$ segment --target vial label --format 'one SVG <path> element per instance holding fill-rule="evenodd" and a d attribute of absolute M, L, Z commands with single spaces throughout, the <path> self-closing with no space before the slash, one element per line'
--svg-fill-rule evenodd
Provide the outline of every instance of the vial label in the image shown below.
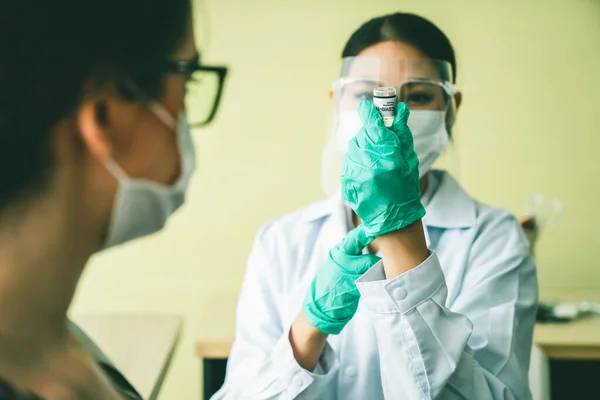
<path fill-rule="evenodd" d="M 382 116 L 385 126 L 390 127 L 393 123 L 394 119 L 396 110 L 396 97 L 388 98 L 383 98 L 373 97 L 373 103 Z"/>

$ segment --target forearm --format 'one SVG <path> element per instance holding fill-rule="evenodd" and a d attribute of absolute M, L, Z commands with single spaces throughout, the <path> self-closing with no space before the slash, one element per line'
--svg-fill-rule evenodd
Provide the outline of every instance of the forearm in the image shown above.
<path fill-rule="evenodd" d="M 382 255 L 386 279 L 392 279 L 420 265 L 426 260 L 429 255 L 421 219 L 403 229 L 380 236 L 376 239 Z"/>
<path fill-rule="evenodd" d="M 314 370 L 325 347 L 327 335 L 311 325 L 303 312 L 300 313 L 292 325 L 289 335 L 290 343 L 292 347 L 294 356 L 299 365 L 307 371 L 312 371 Z"/>

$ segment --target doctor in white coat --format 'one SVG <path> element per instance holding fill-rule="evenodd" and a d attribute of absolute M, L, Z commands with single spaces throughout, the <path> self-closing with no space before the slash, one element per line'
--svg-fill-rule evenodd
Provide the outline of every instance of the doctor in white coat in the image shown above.
<path fill-rule="evenodd" d="M 397 13 L 376 18 L 364 24 L 352 36 L 344 49 L 342 75 L 334 84 L 336 113 L 334 127 L 324 155 L 324 185 L 330 192 L 342 186 L 327 199 L 266 224 L 258 233 L 250 255 L 238 305 L 236 337 L 229 359 L 226 382 L 214 399 L 334 399 L 355 400 L 402 399 L 529 399 L 528 372 L 537 297 L 537 277 L 529 246 L 516 219 L 505 210 L 484 205 L 468 195 L 448 173 L 430 169 L 437 156 L 445 149 L 461 96 L 455 85 L 455 56 L 450 42 L 436 26 L 417 15 Z M 387 128 L 368 100 L 374 86 L 396 86 L 400 101 L 393 127 Z"/>

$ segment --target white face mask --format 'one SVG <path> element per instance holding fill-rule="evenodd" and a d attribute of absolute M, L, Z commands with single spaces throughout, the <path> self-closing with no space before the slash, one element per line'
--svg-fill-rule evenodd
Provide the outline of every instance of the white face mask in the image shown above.
<path fill-rule="evenodd" d="M 408 125 L 413 135 L 414 148 L 419 160 L 419 178 L 423 177 L 430 169 L 441 153 L 446 149 L 448 142 L 448 133 L 446 127 L 446 111 L 415 110 L 411 111 L 408 121 Z M 336 131 L 334 133 L 334 138 L 328 142 L 322 154 L 321 186 L 327 196 L 333 195 L 339 188 L 343 157 L 347 151 L 348 143 L 363 126 L 362 122 L 357 112 L 349 110 L 340 112 Z"/>
<path fill-rule="evenodd" d="M 431 168 L 442 152 L 446 150 L 448 143 L 448 133 L 446 127 L 446 111 L 415 110 L 417 111 L 411 111 L 407 124 L 413 136 L 413 142 L 415 151 L 419 161 L 419 178 L 423 177 Z"/>
<path fill-rule="evenodd" d="M 158 232 L 164 227 L 168 219 L 184 202 L 190 179 L 195 169 L 195 151 L 189 125 L 183 112 L 177 122 L 161 104 L 155 104 L 152 109 L 155 114 L 163 123 L 177 132 L 178 146 L 181 161 L 180 177 L 171 187 L 148 180 L 131 178 L 111 159 L 106 160 L 105 165 L 109 172 L 119 180 L 119 186 L 115 199 L 111 219 L 103 249 L 113 247 L 132 240 Z"/>
<path fill-rule="evenodd" d="M 338 150 L 346 152 L 348 147 L 348 143 L 358 132 L 363 126 L 363 124 L 358 112 L 350 110 L 340 112 L 336 130 L 334 134 L 335 136 L 335 145 Z"/>

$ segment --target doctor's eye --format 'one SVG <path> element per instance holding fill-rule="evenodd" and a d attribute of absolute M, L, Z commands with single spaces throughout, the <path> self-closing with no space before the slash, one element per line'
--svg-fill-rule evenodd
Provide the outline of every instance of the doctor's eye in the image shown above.
<path fill-rule="evenodd" d="M 405 102 L 409 108 L 416 109 L 443 109 L 445 102 L 445 97 L 443 89 L 438 84 L 418 82 L 416 83 L 407 83 L 402 86 L 400 92 L 400 100 Z"/>
<path fill-rule="evenodd" d="M 416 92 L 418 93 L 411 93 L 406 96 L 404 100 L 404 102 L 408 105 L 413 104 L 418 106 L 422 106 L 427 105 L 433 102 L 434 96 L 429 93 L 424 92 L 420 93 Z"/>
<path fill-rule="evenodd" d="M 356 93 L 355 96 L 354 96 L 357 101 L 373 101 L 373 96 L 372 92 L 359 92 L 361 93 Z"/>

